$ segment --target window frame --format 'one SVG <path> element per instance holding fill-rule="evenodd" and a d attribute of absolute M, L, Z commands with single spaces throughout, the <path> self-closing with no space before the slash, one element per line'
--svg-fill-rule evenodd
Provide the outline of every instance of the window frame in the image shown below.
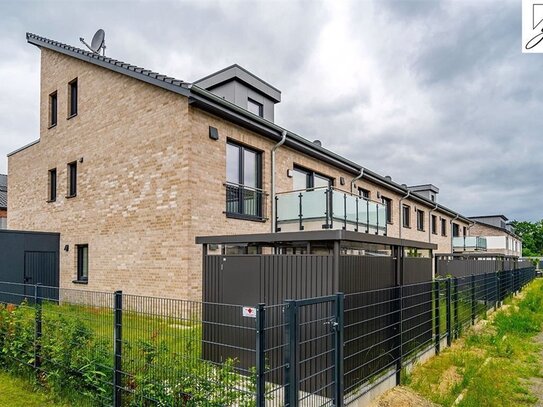
<path fill-rule="evenodd" d="M 78 78 L 76 78 L 71 81 L 68 84 L 68 119 L 69 119 L 78 115 L 78 98 L 79 94 L 78 87 Z"/>
<path fill-rule="evenodd" d="M 371 191 L 364 188 L 358 187 L 358 193 L 359 197 L 367 200 L 371 200 Z"/>
<path fill-rule="evenodd" d="M 438 234 L 437 227 L 438 229 L 437 223 L 438 225 L 437 219 L 437 215 L 431 215 L 431 228 L 432 234 L 436 235 Z"/>
<path fill-rule="evenodd" d="M 402 227 L 406 228 L 410 228 L 410 214 L 411 208 L 409 205 L 405 204 L 403 204 L 402 207 Z"/>
<path fill-rule="evenodd" d="M 253 147 L 243 144 L 231 139 L 227 139 L 226 144 L 226 149 L 230 145 L 238 148 L 238 166 L 237 183 L 226 179 L 226 186 L 241 188 L 255 191 L 257 204 L 257 215 L 245 213 L 245 202 L 242 194 L 238 194 L 237 207 L 239 211 L 230 211 L 228 203 L 228 189 L 226 196 L 226 207 L 224 212 L 227 217 L 249 220 L 254 220 L 263 221 L 265 218 L 264 207 L 265 195 L 262 189 L 263 177 L 263 152 Z M 245 157 L 245 151 L 255 154 L 256 164 L 256 169 L 255 178 L 256 187 L 245 185 L 245 167 L 244 163 Z M 226 167 L 228 167 L 228 160 L 226 160 Z M 228 179 L 228 169 L 226 176 Z"/>
<path fill-rule="evenodd" d="M 447 219 L 445 218 L 441 218 L 441 236 L 447 237 Z"/>
<path fill-rule="evenodd" d="M 296 164 L 294 164 L 292 171 L 305 174 L 306 178 L 306 185 L 305 190 L 308 191 L 312 190 L 317 187 L 315 187 L 315 177 L 329 181 L 328 182 L 328 188 L 333 187 L 334 185 L 334 178 L 321 173 L 317 172 Z M 316 188 L 322 188 L 321 186 Z"/>
<path fill-rule="evenodd" d="M 57 167 L 48 170 L 48 197 L 47 202 L 55 202 L 57 198 L 58 178 Z"/>
<path fill-rule="evenodd" d="M 77 196 L 77 161 L 73 161 L 67 164 L 67 193 L 66 198 L 72 198 Z"/>
<path fill-rule="evenodd" d="M 386 213 L 387 223 L 389 224 L 393 224 L 392 213 L 393 200 L 390 198 L 382 196 L 381 199 L 382 203 L 385 205 L 386 209 Z"/>
<path fill-rule="evenodd" d="M 89 277 L 89 244 L 76 244 L 76 282 L 83 283 L 88 283 Z M 83 252 L 86 257 L 86 275 L 83 274 L 84 265 L 85 263 L 83 257 Z"/>
<path fill-rule="evenodd" d="M 423 231 L 425 230 L 424 211 L 419 209 L 416 210 L 417 224 L 417 230 L 419 231 Z"/>
<path fill-rule="evenodd" d="M 49 111 L 48 124 L 48 128 L 52 128 L 58 125 L 58 91 L 56 90 L 50 94 L 49 97 Z"/>
<path fill-rule="evenodd" d="M 258 116 L 263 118 L 264 116 L 264 105 L 261 103 L 249 97 L 248 98 L 248 102 L 247 110 L 252 113 Z M 251 105 L 252 105 L 258 109 L 258 113 L 253 112 L 249 107 Z"/>
<path fill-rule="evenodd" d="M 452 224 L 452 236 L 455 237 L 460 237 L 460 225 L 454 222 Z"/>

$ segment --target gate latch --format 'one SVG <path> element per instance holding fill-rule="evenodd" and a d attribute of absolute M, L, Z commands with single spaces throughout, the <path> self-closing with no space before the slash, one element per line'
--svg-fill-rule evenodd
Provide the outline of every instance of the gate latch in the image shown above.
<path fill-rule="evenodd" d="M 339 323 L 334 319 L 331 320 L 323 323 L 326 325 L 329 325 L 331 331 L 337 331 L 339 326 Z"/>

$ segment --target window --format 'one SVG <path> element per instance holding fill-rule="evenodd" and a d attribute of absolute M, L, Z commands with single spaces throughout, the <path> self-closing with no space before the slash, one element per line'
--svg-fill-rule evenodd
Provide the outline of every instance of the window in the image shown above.
<path fill-rule="evenodd" d="M 69 118 L 74 116 L 77 115 L 78 111 L 78 83 L 77 78 L 76 78 L 69 83 L 69 109 L 68 116 Z"/>
<path fill-rule="evenodd" d="M 263 215 L 263 192 L 261 189 L 261 153 L 241 145 L 228 142 L 226 158 L 227 160 L 226 176 L 227 180 L 226 211 L 228 215 L 256 218 L 262 219 Z"/>
<path fill-rule="evenodd" d="M 73 162 L 68 164 L 68 193 L 67 197 L 75 197 L 77 193 L 77 162 Z"/>
<path fill-rule="evenodd" d="M 48 193 L 48 200 L 51 202 L 56 200 L 57 190 L 57 172 L 56 168 L 49 170 L 49 175 L 48 180 L 49 178 L 48 186 L 49 184 Z"/>
<path fill-rule="evenodd" d="M 455 223 L 453 223 L 452 228 L 453 228 L 452 233 L 453 233 L 453 237 L 459 237 L 460 235 L 459 225 Z"/>
<path fill-rule="evenodd" d="M 446 219 L 441 218 L 441 235 L 443 236 L 447 236 L 447 223 Z"/>
<path fill-rule="evenodd" d="M 382 203 L 385 204 L 386 208 L 386 211 L 387 223 L 392 224 L 392 199 L 384 197 L 382 197 Z"/>
<path fill-rule="evenodd" d="M 424 211 L 422 210 L 417 210 L 417 230 L 422 231 L 424 231 Z"/>
<path fill-rule="evenodd" d="M 359 196 L 367 200 L 369 200 L 371 195 L 370 196 L 370 191 L 362 188 L 358 188 Z"/>
<path fill-rule="evenodd" d="M 437 217 L 436 215 L 432 215 L 431 220 L 431 230 L 433 234 L 437 234 Z"/>
<path fill-rule="evenodd" d="M 58 108 L 57 99 L 57 93 L 56 91 L 49 95 L 49 127 L 53 127 L 56 126 L 57 122 L 57 112 Z"/>
<path fill-rule="evenodd" d="M 333 183 L 331 178 L 318 174 L 313 171 L 304 169 L 299 167 L 295 167 L 293 171 L 293 182 L 294 190 L 303 190 L 324 187 L 331 187 Z"/>
<path fill-rule="evenodd" d="M 408 228 L 410 227 L 410 206 L 406 205 L 403 205 L 402 210 L 402 223 L 403 227 Z"/>
<path fill-rule="evenodd" d="M 260 103 L 250 98 L 248 100 L 248 110 L 253 113 L 261 117 L 263 117 L 263 105 Z"/>
<path fill-rule="evenodd" d="M 76 245 L 77 251 L 77 281 L 84 282 L 88 282 L 88 245 L 84 244 L 85 245 Z"/>
<path fill-rule="evenodd" d="M 467 236 L 467 229 L 464 225 L 463 230 L 463 235 L 464 237 Z"/>

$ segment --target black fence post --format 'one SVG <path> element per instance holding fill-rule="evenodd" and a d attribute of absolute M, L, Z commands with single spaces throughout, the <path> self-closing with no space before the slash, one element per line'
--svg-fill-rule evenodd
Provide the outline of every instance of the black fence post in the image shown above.
<path fill-rule="evenodd" d="M 114 384 L 114 407 L 121 407 L 122 401 L 122 311 L 123 307 L 122 300 L 122 291 L 115 291 L 114 296 Z"/>
<path fill-rule="evenodd" d="M 451 347 L 452 341 L 452 323 L 451 296 L 451 277 L 446 278 L 446 316 L 447 338 L 447 346 Z"/>
<path fill-rule="evenodd" d="M 454 276 L 454 289 L 453 293 L 454 311 L 454 338 L 457 339 L 459 335 L 459 308 L 458 287 L 458 278 Z"/>
<path fill-rule="evenodd" d="M 343 407 L 344 403 L 344 354 L 343 350 L 344 344 L 344 293 L 336 293 L 336 323 L 335 348 L 335 407 Z"/>
<path fill-rule="evenodd" d="M 399 284 L 398 289 L 398 318 L 399 324 L 398 343 L 399 341 L 398 350 L 398 356 L 396 359 L 396 385 L 401 385 L 401 376 L 403 365 L 403 289 L 402 291 L 403 286 Z"/>
<path fill-rule="evenodd" d="M 35 329 L 34 352 L 34 367 L 38 373 L 41 366 L 41 349 L 42 327 L 42 299 L 41 295 L 40 284 L 36 284 L 34 287 L 34 293 L 35 315 Z"/>
<path fill-rule="evenodd" d="M 265 304 L 260 303 L 257 307 L 256 320 L 256 407 L 265 407 Z"/>
<path fill-rule="evenodd" d="M 435 326 L 435 353 L 438 354 L 440 353 L 440 344 L 441 334 L 440 330 L 441 328 L 440 307 L 440 281 L 435 279 L 434 284 L 434 299 L 435 321 L 436 319 Z"/>
<path fill-rule="evenodd" d="M 499 273 L 496 273 L 496 291 L 497 295 L 496 296 L 496 300 L 494 308 L 495 312 L 500 305 L 501 299 L 501 287 Z"/>
<path fill-rule="evenodd" d="M 476 301 L 475 280 L 475 275 L 472 274 L 471 277 L 471 324 L 473 325 L 475 324 L 476 312 Z"/>
<path fill-rule="evenodd" d="M 285 397 L 284 404 L 290 407 L 298 407 L 298 384 L 299 386 L 297 375 L 298 366 L 297 357 L 297 326 L 298 328 L 296 302 L 293 300 L 286 300 L 286 306 L 286 337 L 287 349 L 285 353 L 285 390 L 284 395 Z"/>

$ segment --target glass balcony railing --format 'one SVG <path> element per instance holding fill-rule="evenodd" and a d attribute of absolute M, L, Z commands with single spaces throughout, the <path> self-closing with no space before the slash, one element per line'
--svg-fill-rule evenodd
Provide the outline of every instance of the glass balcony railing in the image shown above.
<path fill-rule="evenodd" d="M 472 237 L 453 237 L 453 251 L 487 251 L 487 242 L 486 237 L 474 236 Z"/>
<path fill-rule="evenodd" d="M 331 188 L 317 188 L 309 190 L 294 191 L 276 194 L 275 207 L 277 231 L 311 230 L 320 229 L 342 229 L 382 235 L 386 235 L 387 229 L 387 220 L 386 205 L 365 199 L 349 193 Z"/>

